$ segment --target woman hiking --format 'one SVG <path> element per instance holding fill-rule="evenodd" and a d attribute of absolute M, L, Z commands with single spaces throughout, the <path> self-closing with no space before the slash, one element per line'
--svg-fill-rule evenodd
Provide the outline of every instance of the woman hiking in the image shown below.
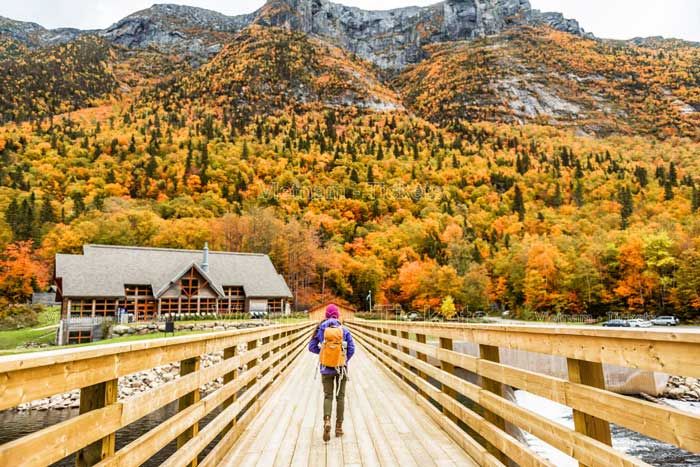
<path fill-rule="evenodd" d="M 335 434 L 338 438 L 343 435 L 342 424 L 343 423 L 345 390 L 347 379 L 347 365 L 355 350 L 354 342 L 350 333 L 339 321 L 339 308 L 334 304 L 329 304 L 326 308 L 325 314 L 326 318 L 317 328 L 313 335 L 309 344 L 309 351 L 319 355 L 320 362 L 319 366 L 324 394 L 323 412 L 324 416 L 324 426 L 323 439 L 326 443 L 330 440 L 332 407 L 334 396 L 336 400 L 336 423 Z"/>

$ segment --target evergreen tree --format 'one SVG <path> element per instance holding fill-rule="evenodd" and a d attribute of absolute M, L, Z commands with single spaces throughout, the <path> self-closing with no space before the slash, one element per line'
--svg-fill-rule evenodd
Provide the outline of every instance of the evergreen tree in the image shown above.
<path fill-rule="evenodd" d="M 622 187 L 618 195 L 618 200 L 621 205 L 621 227 L 624 231 L 628 226 L 628 220 L 631 216 L 634 208 L 633 203 L 631 192 L 629 187 Z"/>
<path fill-rule="evenodd" d="M 692 190 L 691 201 L 691 208 L 693 213 L 697 212 L 700 208 L 700 190 L 696 187 L 694 186 Z"/>
<path fill-rule="evenodd" d="M 40 219 L 41 223 L 56 223 L 56 217 L 51 204 L 51 200 L 48 196 L 44 198 L 42 206 L 40 212 Z"/>
<path fill-rule="evenodd" d="M 370 183 L 374 183 L 374 179 L 372 166 L 371 165 L 368 167 L 367 176 L 367 182 Z"/>
<path fill-rule="evenodd" d="M 665 200 L 669 201 L 674 199 L 673 185 L 670 179 L 669 178 L 664 185 L 664 196 Z"/>
<path fill-rule="evenodd" d="M 515 185 L 514 192 L 514 197 L 512 207 L 512 212 L 517 213 L 520 221 L 523 221 L 525 217 L 525 206 L 522 192 L 518 185 Z"/>
<path fill-rule="evenodd" d="M 351 181 L 355 183 L 359 183 L 359 177 L 357 172 L 355 168 L 354 167 L 351 171 L 351 173 L 350 177 Z"/>
<path fill-rule="evenodd" d="M 583 188 L 581 181 L 580 180 L 576 182 L 576 183 L 573 195 L 573 199 L 575 203 L 579 208 L 583 206 L 584 201 Z"/>

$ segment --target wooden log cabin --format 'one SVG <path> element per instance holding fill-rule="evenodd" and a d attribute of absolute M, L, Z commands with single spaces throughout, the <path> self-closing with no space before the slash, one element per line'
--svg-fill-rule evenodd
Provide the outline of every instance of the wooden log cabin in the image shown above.
<path fill-rule="evenodd" d="M 213 315 L 256 312 L 279 313 L 288 312 L 288 303 L 292 295 L 283 277 L 277 273 L 268 255 L 209 251 L 206 245 L 203 250 L 186 250 L 96 245 L 84 245 L 82 255 L 57 254 L 55 264 L 55 280 L 57 288 L 57 300 L 61 303 L 63 320 L 71 324 L 62 343 L 92 340 L 94 336 L 88 334 L 88 326 L 105 319 L 119 320 L 125 315 L 135 321 L 151 321 L 167 315 Z M 84 323 L 82 331 L 78 329 Z"/>

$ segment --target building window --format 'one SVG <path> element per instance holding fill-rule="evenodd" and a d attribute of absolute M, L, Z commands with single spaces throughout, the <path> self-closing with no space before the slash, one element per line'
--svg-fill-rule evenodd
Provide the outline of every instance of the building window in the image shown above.
<path fill-rule="evenodd" d="M 153 300 L 138 300 L 135 305 L 136 313 L 136 321 L 149 321 L 154 319 L 157 313 L 156 302 Z"/>
<path fill-rule="evenodd" d="M 105 318 L 109 317 L 114 318 L 116 315 L 117 303 L 118 301 L 114 299 L 96 299 L 95 302 L 95 317 L 101 318 Z"/>
<path fill-rule="evenodd" d="M 267 312 L 270 313 L 282 313 L 284 310 L 284 303 L 283 299 L 268 299 L 267 304 Z"/>
<path fill-rule="evenodd" d="M 92 340 L 92 330 L 79 330 L 77 331 L 69 331 L 68 344 L 79 344 L 93 341 Z"/>
<path fill-rule="evenodd" d="M 71 303 L 71 318 L 91 318 L 93 309 L 93 300 L 73 300 Z"/>
<path fill-rule="evenodd" d="M 125 285 L 125 295 L 128 297 L 152 297 L 153 295 L 152 289 L 150 285 Z"/>
<path fill-rule="evenodd" d="M 198 295 L 199 285 L 199 279 L 195 276 L 194 269 L 191 269 L 187 276 L 182 277 L 180 281 L 182 293 L 187 297 L 192 297 Z"/>
<path fill-rule="evenodd" d="M 161 314 L 174 314 L 178 313 L 179 307 L 178 305 L 179 301 L 178 299 L 161 299 Z"/>
<path fill-rule="evenodd" d="M 225 286 L 224 288 L 224 292 L 227 297 L 236 298 L 245 298 L 244 290 L 242 286 Z"/>
<path fill-rule="evenodd" d="M 199 306 L 200 313 L 216 313 L 216 299 L 210 298 L 204 298 L 200 299 L 200 308 Z"/>
<path fill-rule="evenodd" d="M 221 307 L 220 309 L 222 313 L 243 313 L 245 310 L 245 294 L 242 286 L 224 286 L 224 293 L 227 298 L 221 300 Z"/>
<path fill-rule="evenodd" d="M 198 300 L 195 298 L 191 298 L 185 299 L 183 298 L 181 302 L 181 313 L 186 314 L 193 314 L 198 312 Z"/>

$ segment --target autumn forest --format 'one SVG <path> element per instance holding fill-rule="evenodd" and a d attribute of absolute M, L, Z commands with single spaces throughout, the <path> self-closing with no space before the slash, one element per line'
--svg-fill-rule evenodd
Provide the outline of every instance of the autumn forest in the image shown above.
<path fill-rule="evenodd" d="M 55 253 L 77 253 L 88 243 L 200 249 L 206 241 L 213 249 L 267 253 L 288 282 L 300 309 L 332 297 L 364 309 L 370 289 L 378 303 L 399 303 L 407 310 L 439 309 L 445 297 L 452 297 L 460 310 L 509 309 L 525 319 L 536 312 L 605 316 L 608 312 L 671 313 L 688 320 L 700 318 L 700 135 L 698 131 L 700 100 L 700 48 L 678 42 L 632 45 L 581 38 L 543 28 L 523 27 L 497 39 L 428 46 L 428 59 L 399 74 L 387 73 L 338 48 L 295 32 L 255 26 L 244 30 L 210 62 L 200 68 L 147 50 L 135 52 L 89 36 L 38 51 L 7 39 L 0 40 L 0 293 L 5 303 L 21 302 L 50 284 Z M 527 80 L 534 87 L 548 86 L 576 102 L 576 108 L 554 116 L 525 117 L 523 108 L 503 105 L 503 93 L 491 84 L 519 78 L 513 59 L 531 71 Z M 506 41 L 501 56 L 494 55 L 493 42 Z M 566 82 L 565 74 L 597 77 Z"/>

